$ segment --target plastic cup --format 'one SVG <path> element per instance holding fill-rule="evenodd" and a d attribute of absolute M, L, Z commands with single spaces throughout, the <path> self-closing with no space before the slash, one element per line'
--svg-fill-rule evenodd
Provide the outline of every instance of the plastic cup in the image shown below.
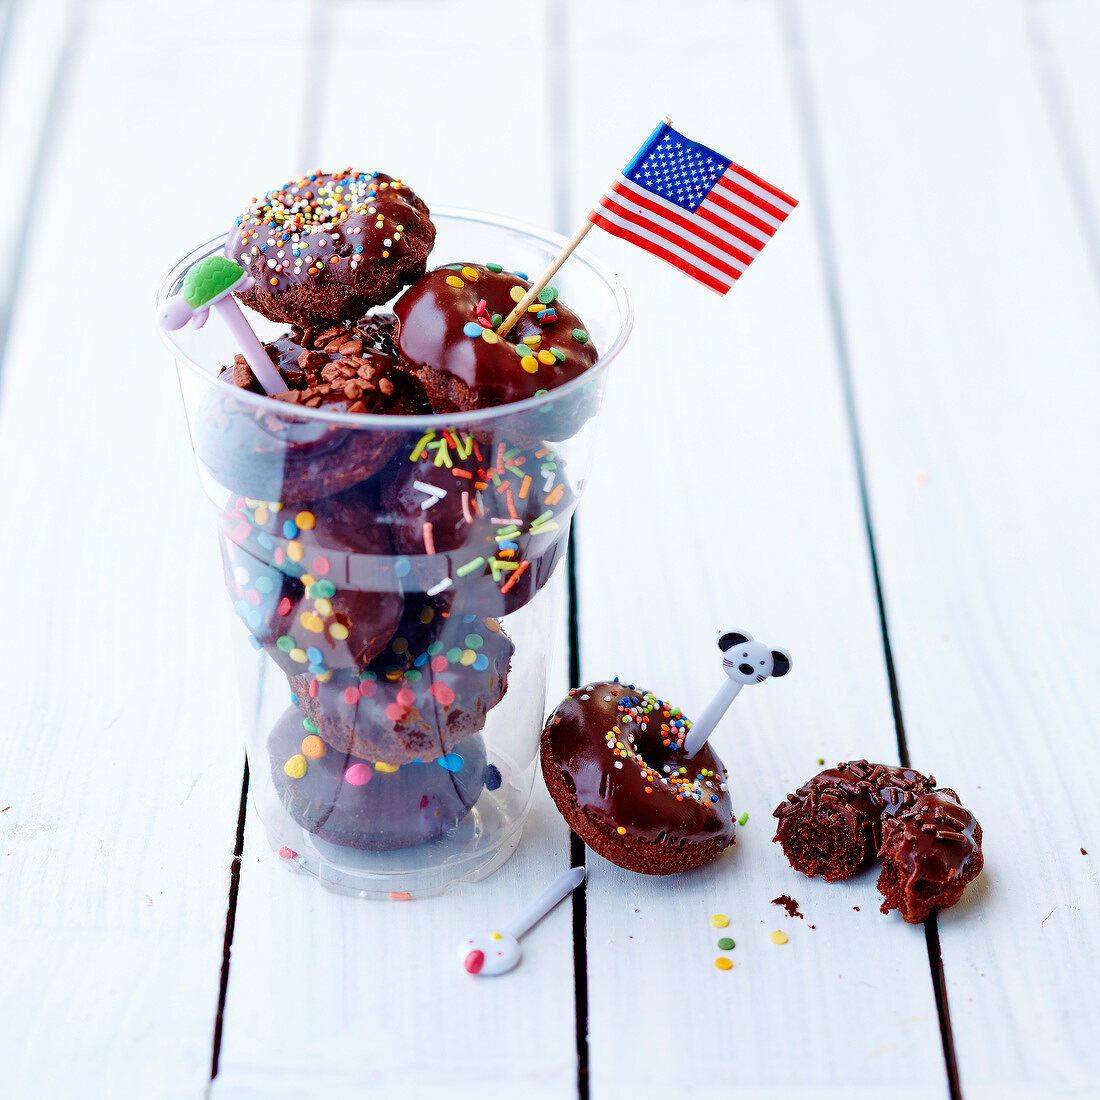
<path fill-rule="evenodd" d="M 434 416 L 353 415 L 287 405 L 250 394 L 218 376 L 237 352 L 227 331 L 215 322 L 165 335 L 177 369 L 199 474 L 214 511 L 233 629 L 252 811 L 259 815 L 274 853 L 334 890 L 354 896 L 403 899 L 439 893 L 454 882 L 480 880 L 504 863 L 518 844 L 533 790 L 550 663 L 564 623 L 566 549 L 571 518 L 587 478 L 608 368 L 631 332 L 632 310 L 622 285 L 587 255 L 578 251 L 553 280 L 563 299 L 583 318 L 600 358 L 583 376 L 540 397 L 490 410 Z M 563 238 L 488 215 L 446 209 L 432 212 L 438 233 L 431 264 L 491 261 L 535 277 L 557 253 Z M 301 500 L 301 456 L 339 477 L 366 461 L 381 469 L 335 495 L 315 488 Z M 223 237 L 195 249 L 173 268 L 159 290 L 157 304 L 178 291 L 191 265 L 222 249 Z M 453 510 L 461 498 L 466 524 L 423 526 L 441 500 L 440 486 Z M 452 467 L 481 472 L 482 497 L 461 494 L 469 479 L 445 480 Z M 272 340 L 284 331 L 256 314 L 248 314 L 261 340 Z"/>

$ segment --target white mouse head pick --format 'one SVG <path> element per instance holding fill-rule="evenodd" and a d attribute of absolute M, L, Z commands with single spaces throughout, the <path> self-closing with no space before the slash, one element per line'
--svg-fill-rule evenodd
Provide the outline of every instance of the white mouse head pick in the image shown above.
<path fill-rule="evenodd" d="M 791 661 L 789 653 L 782 649 L 772 649 L 745 633 L 729 632 L 719 636 L 718 645 L 723 654 L 722 662 L 724 671 L 729 678 L 743 685 L 760 682 L 771 676 L 781 677 L 790 671 Z"/>

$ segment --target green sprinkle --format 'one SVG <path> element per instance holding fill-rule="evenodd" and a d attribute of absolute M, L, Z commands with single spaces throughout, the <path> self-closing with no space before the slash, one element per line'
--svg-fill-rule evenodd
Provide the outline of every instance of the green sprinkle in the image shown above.
<path fill-rule="evenodd" d="M 435 434 L 433 430 L 429 430 L 420 439 L 411 453 L 409 459 L 412 462 L 416 462 L 420 457 L 430 441 L 434 438 Z"/>
<path fill-rule="evenodd" d="M 441 653 L 444 647 L 442 642 L 436 641 L 430 644 L 427 651 L 430 656 L 435 656 Z"/>
<path fill-rule="evenodd" d="M 316 734 L 318 731 L 317 727 L 309 717 L 304 717 L 302 723 L 304 728 L 311 733 Z"/>
<path fill-rule="evenodd" d="M 748 812 L 743 812 L 738 819 L 738 824 L 741 826 L 745 826 L 749 820 L 749 816 Z"/>
<path fill-rule="evenodd" d="M 718 940 L 717 946 L 722 950 L 727 951 L 731 950 L 735 947 L 735 943 L 733 939 L 728 937 L 723 937 Z"/>
<path fill-rule="evenodd" d="M 326 580 L 317 581 L 310 585 L 307 591 L 307 596 L 313 599 L 322 598 L 329 599 L 336 593 L 336 587 L 333 582 Z"/>
<path fill-rule="evenodd" d="M 537 296 L 537 300 L 544 305 L 548 305 L 554 301 L 558 296 L 558 291 L 553 285 L 548 285 L 540 291 Z"/>
<path fill-rule="evenodd" d="M 296 647 L 292 637 L 284 635 L 278 638 L 276 644 L 281 651 L 288 653 Z"/>
<path fill-rule="evenodd" d="M 583 345 L 589 341 L 589 335 L 583 329 L 573 329 L 572 334 L 573 338 Z"/>
<path fill-rule="evenodd" d="M 459 648 L 452 648 L 447 651 L 446 656 L 449 662 L 454 663 L 460 659 L 463 651 Z"/>
<path fill-rule="evenodd" d="M 420 671 L 414 668 L 411 668 L 404 672 L 404 678 L 409 682 L 415 683 L 421 681 L 422 675 Z"/>
<path fill-rule="evenodd" d="M 494 313 L 491 318 L 491 322 L 494 329 L 498 327 L 503 319 L 502 315 L 498 313 Z M 500 270 L 500 268 L 498 267 L 493 270 Z"/>
<path fill-rule="evenodd" d="M 825 758 L 819 757 L 816 762 L 820 766 L 825 764 Z"/>
<path fill-rule="evenodd" d="M 499 541 L 512 538 L 514 536 L 519 534 L 519 528 L 513 524 L 499 528 L 495 536 L 496 540 Z"/>
<path fill-rule="evenodd" d="M 476 634 L 468 634 L 465 639 L 467 647 L 471 649 L 480 649 L 483 645 L 483 640 L 481 636 Z"/>
<path fill-rule="evenodd" d="M 566 358 L 565 353 L 558 348 L 553 346 L 548 350 L 559 360 L 557 361 L 562 361 Z"/>
<path fill-rule="evenodd" d="M 548 391 L 544 389 L 540 389 L 536 391 L 534 396 L 540 396 L 545 395 Z"/>
<path fill-rule="evenodd" d="M 503 269 L 501 265 L 497 263 L 487 263 L 486 265 L 487 269 L 495 273 L 500 273 Z"/>
<path fill-rule="evenodd" d="M 452 265 L 446 265 L 446 270 L 456 271 L 460 271 L 464 265 L 460 264 L 454 264 Z"/>
<path fill-rule="evenodd" d="M 459 577 L 463 577 L 474 571 L 484 564 L 485 558 L 480 556 L 457 568 L 456 573 Z"/>

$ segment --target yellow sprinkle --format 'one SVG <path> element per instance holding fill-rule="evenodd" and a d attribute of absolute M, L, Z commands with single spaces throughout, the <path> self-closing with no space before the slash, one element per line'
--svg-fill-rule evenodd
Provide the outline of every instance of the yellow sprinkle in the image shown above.
<path fill-rule="evenodd" d="M 382 255 L 383 258 L 388 258 L 389 256 L 389 252 L 385 250 L 383 250 Z"/>
<path fill-rule="evenodd" d="M 306 774 L 308 767 L 305 757 L 300 754 L 296 754 L 286 761 L 284 765 L 284 771 L 290 778 L 297 779 L 303 778 Z"/>
<path fill-rule="evenodd" d="M 465 649 L 460 658 L 460 663 L 464 666 L 469 666 L 473 664 L 477 657 L 477 653 L 472 649 Z"/>
<path fill-rule="evenodd" d="M 732 968 L 733 964 L 728 958 L 722 957 L 717 957 L 714 962 L 715 967 L 721 970 L 728 970 Z"/>
<path fill-rule="evenodd" d="M 526 355 L 521 358 L 520 363 L 522 368 L 529 373 L 536 373 L 538 368 L 538 361 L 534 355 Z"/>
<path fill-rule="evenodd" d="M 489 344 L 495 344 L 498 342 L 499 338 L 496 332 L 491 329 L 483 329 L 481 335 L 483 341 Z"/>
<path fill-rule="evenodd" d="M 483 621 L 488 629 L 495 633 L 500 631 L 501 628 L 498 620 L 494 618 L 487 618 Z"/>
<path fill-rule="evenodd" d="M 409 645 L 408 640 L 403 637 L 398 637 L 392 641 L 391 646 L 394 653 L 401 654 L 405 653 L 408 649 Z"/>
<path fill-rule="evenodd" d="M 300 616 L 300 620 L 301 624 L 304 628 L 312 633 L 322 633 L 324 629 L 324 624 L 322 619 L 311 612 L 303 612 Z"/>
<path fill-rule="evenodd" d="M 511 300 L 517 303 L 522 300 L 526 292 L 521 286 L 514 286 L 510 291 Z"/>
<path fill-rule="evenodd" d="M 399 765 L 393 765 L 381 762 L 377 762 L 374 766 L 376 770 L 384 773 L 391 774 L 397 772 L 399 769 Z"/>
<path fill-rule="evenodd" d="M 254 520 L 257 525 L 262 526 L 266 525 L 270 517 L 267 507 L 256 507 L 254 514 Z"/>
<path fill-rule="evenodd" d="M 775 930 L 770 935 L 770 939 L 773 944 L 780 945 L 788 943 L 788 937 L 782 930 Z"/>
<path fill-rule="evenodd" d="M 537 352 L 537 359 L 545 365 L 552 365 L 556 362 L 556 358 L 553 353 L 544 349 Z"/>
<path fill-rule="evenodd" d="M 625 827 L 621 826 L 617 827 L 618 835 L 625 835 L 626 831 Z"/>
<path fill-rule="evenodd" d="M 535 302 L 531 305 L 527 307 L 528 311 L 533 313 L 538 312 L 546 308 L 542 303 Z"/>
<path fill-rule="evenodd" d="M 727 915 L 718 913 L 711 917 L 711 922 L 714 927 L 720 928 L 727 927 L 729 923 L 729 919 Z"/>
<path fill-rule="evenodd" d="M 307 589 L 315 582 L 316 578 L 309 574 L 303 574 L 299 579 L 303 587 Z"/>
<path fill-rule="evenodd" d="M 326 751 L 325 745 L 322 739 L 315 735 L 310 735 L 303 739 L 301 746 L 302 752 L 307 758 L 316 759 L 323 757 Z"/>
<path fill-rule="evenodd" d="M 267 502 L 267 505 L 272 512 L 277 512 L 281 511 L 284 506 L 282 502 Z"/>
<path fill-rule="evenodd" d="M 533 335 L 523 338 L 523 343 L 532 347 L 537 346 L 541 341 L 541 335 Z"/>
<path fill-rule="evenodd" d="M 421 622 L 426 625 L 432 621 L 435 613 L 434 608 L 430 607 L 424 607 L 421 611 L 419 617 Z"/>
<path fill-rule="evenodd" d="M 461 274 L 467 281 L 477 281 L 479 277 L 478 272 L 474 269 L 468 266 L 464 266 L 461 270 Z"/>
<path fill-rule="evenodd" d="M 329 632 L 333 639 L 339 641 L 343 641 L 347 639 L 349 634 L 348 628 L 341 623 L 337 622 L 329 628 Z"/>
<path fill-rule="evenodd" d="M 498 940 L 503 938 L 500 933 L 493 932 L 491 934 L 491 938 Z"/>
<path fill-rule="evenodd" d="M 302 511 L 297 514 L 295 518 L 295 522 L 298 527 L 303 530 L 310 530 L 314 528 L 316 522 L 314 514 L 308 511 Z"/>
<path fill-rule="evenodd" d="M 306 664 L 308 660 L 306 653 L 300 648 L 294 648 L 288 654 L 291 659 L 297 663 L 302 664 Z"/>
<path fill-rule="evenodd" d="M 332 614 L 332 606 L 330 601 L 325 598 L 319 598 L 314 601 L 315 611 L 322 616 L 327 616 Z"/>
<path fill-rule="evenodd" d="M 304 551 L 300 542 L 292 541 L 287 544 L 286 551 L 288 557 L 295 562 L 301 561 L 304 555 Z"/>

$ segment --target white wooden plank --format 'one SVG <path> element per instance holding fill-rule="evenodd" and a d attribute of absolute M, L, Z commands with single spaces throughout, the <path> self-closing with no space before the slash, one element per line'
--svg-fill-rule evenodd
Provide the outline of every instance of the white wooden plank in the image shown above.
<path fill-rule="evenodd" d="M 962 1089 L 968 1097 L 1084 1095 L 1096 1090 L 1100 1004 L 1092 993 L 1100 973 L 1096 838 L 1100 832 L 1094 777 L 1100 764 L 1093 628 L 1100 605 L 1094 564 L 1100 521 L 1097 505 L 1097 296 L 1019 7 L 988 3 L 866 3 L 802 7 L 818 106 L 844 307 L 871 488 L 871 501 L 908 739 L 914 762 L 957 790 L 985 827 L 987 872 L 965 902 L 939 919 Z M 1096 8 L 1085 22 L 1096 33 Z"/>
<path fill-rule="evenodd" d="M 2 568 L 14 583 L 0 655 L 19 680 L 0 732 L 0 931 L 6 976 L 0 1011 L 0 1057 L 4 1096 L 199 1095 L 209 1076 L 229 878 L 242 768 L 223 594 L 212 520 L 194 476 L 174 373 L 150 321 L 151 294 L 173 257 L 226 223 L 225 196 L 250 187 L 249 174 L 281 173 L 285 140 L 274 119 L 242 125 L 222 92 L 227 40 L 243 68 L 258 67 L 282 41 L 279 20 L 294 18 L 290 1 L 223 8 L 217 27 L 202 24 L 209 5 L 91 4 L 45 171 L 36 180 L 31 245 L 6 361 L 0 416 L 0 468 L 7 472 Z"/>
<path fill-rule="evenodd" d="M 636 332 L 612 382 L 599 460 L 579 518 L 582 675 L 586 680 L 620 674 L 698 714 L 722 680 L 715 640 L 722 629 L 743 627 L 792 651 L 791 677 L 742 693 L 714 737 L 729 768 L 736 808 L 751 815 L 733 850 L 705 869 L 668 880 L 625 873 L 590 855 L 588 922 L 590 1080 L 593 1097 L 668 1093 L 686 1086 L 695 1095 L 735 1096 L 944 1094 L 945 1070 L 923 931 L 878 914 L 873 873 L 834 887 L 793 873 L 772 839 L 774 805 L 819 769 L 817 758 L 898 760 L 869 560 L 814 234 L 816 195 L 802 160 L 779 22 L 773 4 L 714 2 L 679 22 L 657 3 L 634 5 L 628 24 L 578 3 L 571 11 L 577 217 L 581 217 L 661 115 L 804 200 L 728 298 L 717 299 L 660 261 L 595 233 L 585 242 L 615 262 L 637 302 Z M 730 915 L 734 970 L 718 972 L 714 912 Z M 784 892 L 799 899 L 806 920 L 792 920 L 770 901 Z M 773 946 L 767 934 L 778 927 L 790 934 L 788 946 Z"/>
<path fill-rule="evenodd" d="M 535 805 L 518 854 L 489 880 L 400 906 L 332 896 L 278 866 L 253 815 L 247 832 L 216 1096 L 311 1095 L 321 1083 L 329 1096 L 360 1095 L 367 1086 L 386 1093 L 402 1088 L 429 1095 L 562 1097 L 575 1094 L 577 1072 L 570 907 L 566 903 L 524 943 L 524 962 L 513 976 L 493 981 L 474 982 L 454 964 L 455 945 L 462 933 L 515 910 L 568 864 L 568 832 L 537 780 Z M 402 8 L 402 19 L 417 28 L 409 42 L 393 34 L 394 8 L 386 3 L 334 3 L 321 13 L 323 73 L 311 92 L 318 122 L 313 139 L 319 166 L 352 164 L 398 174 L 430 204 L 487 209 L 540 225 L 551 220 L 551 161 L 546 94 L 545 5 L 430 3 Z M 516 74 L 516 110 L 503 114 L 496 82 L 503 66 Z M 566 690 L 563 645 L 550 690 L 555 698 Z M 523 140 L 500 141 L 501 128 L 515 126 Z M 371 105 L 364 113 L 363 74 L 370 73 Z"/>

